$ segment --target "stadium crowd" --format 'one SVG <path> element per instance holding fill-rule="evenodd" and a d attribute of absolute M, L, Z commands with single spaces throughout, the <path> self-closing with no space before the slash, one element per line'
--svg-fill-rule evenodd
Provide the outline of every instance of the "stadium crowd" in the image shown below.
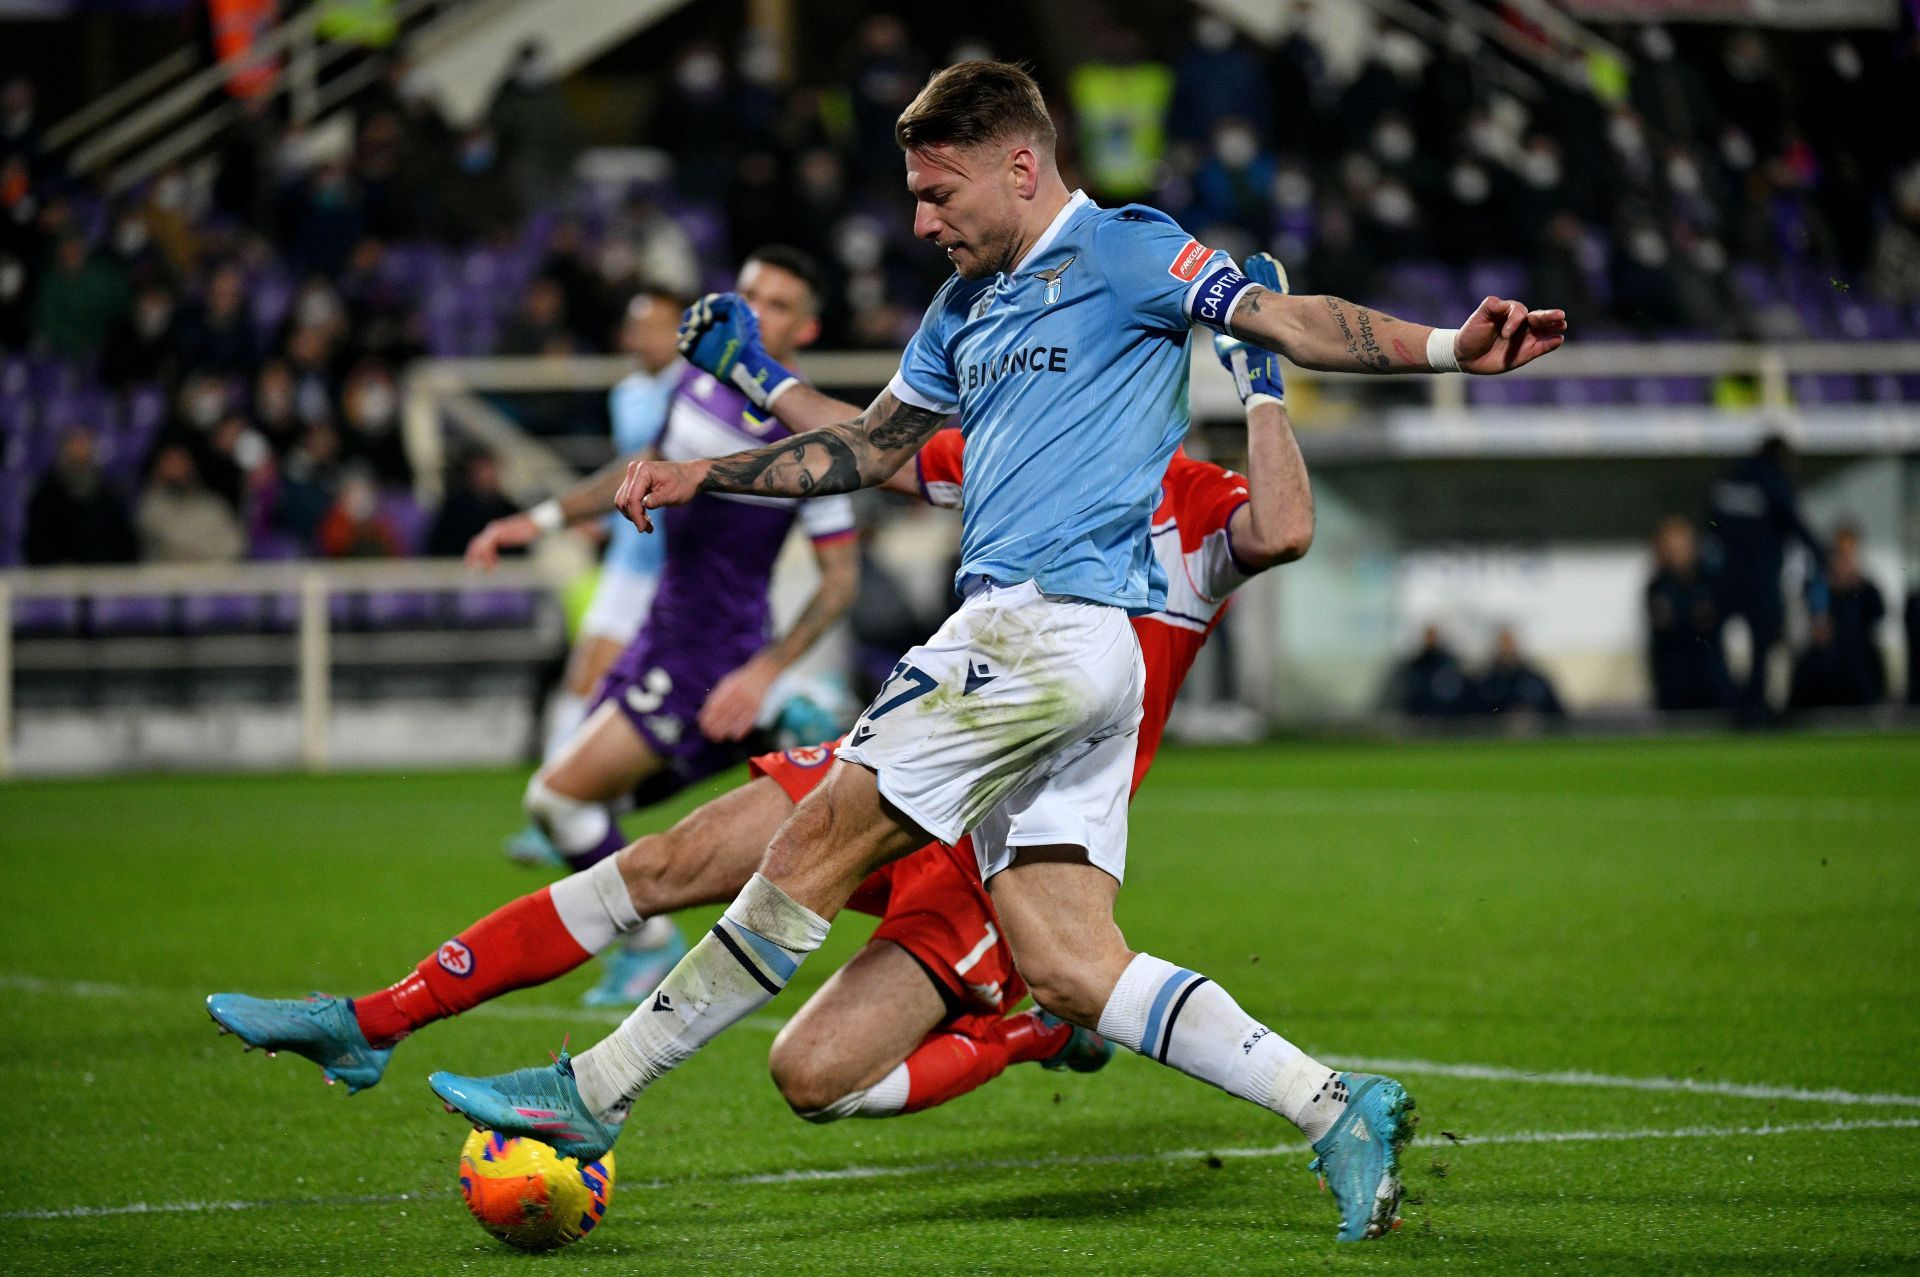
<path fill-rule="evenodd" d="M 410 478 L 398 431 L 397 371 L 414 355 L 606 351 L 624 298 L 643 277 L 689 292 L 721 282 L 741 246 L 789 241 L 826 261 L 833 275 L 824 346 L 894 346 L 910 333 L 944 265 L 910 241 L 890 123 L 939 55 L 982 51 L 923 49 L 897 17 L 867 18 L 844 65 L 783 82 L 770 48 L 751 33 L 732 51 L 697 40 L 676 53 L 635 136 L 671 160 L 666 181 L 595 193 L 571 178 L 582 132 L 536 47 L 528 47 L 481 121 L 454 128 L 401 60 L 355 104 L 351 147 L 333 150 L 252 98 L 207 167 L 169 170 L 114 200 L 69 177 L 44 143 L 31 80 L 12 78 L 0 93 L 0 345 L 0 408 L 9 418 L 7 560 L 418 552 L 427 545 L 427 518 L 395 497 Z M 1714 28 L 1617 32 L 1632 61 L 1538 82 L 1530 101 L 1504 88 L 1472 36 L 1431 42 L 1385 27 L 1354 74 L 1340 78 L 1304 26 L 1271 49 L 1249 44 L 1218 18 L 1201 16 L 1177 52 L 1115 22 L 1088 31 L 1074 58 L 1041 70 L 1072 127 L 1068 159 L 1097 198 L 1153 202 L 1235 252 L 1275 246 L 1305 287 L 1442 312 L 1503 280 L 1563 302 L 1586 338 L 1612 332 L 1888 334 L 1920 319 L 1902 310 L 1920 305 L 1920 159 L 1911 130 L 1855 128 L 1860 119 L 1920 118 L 1914 41 L 1788 38 Z M 146 507 L 191 512 L 206 537 L 134 535 Z M 119 512 L 102 533 L 73 532 L 75 504 Z M 1462 254 L 1488 241 L 1511 246 L 1509 257 L 1469 261 Z"/>

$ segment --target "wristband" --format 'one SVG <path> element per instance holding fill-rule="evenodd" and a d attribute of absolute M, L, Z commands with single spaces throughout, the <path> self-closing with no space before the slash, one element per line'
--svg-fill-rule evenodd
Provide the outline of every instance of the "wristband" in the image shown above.
<path fill-rule="evenodd" d="M 548 499 L 531 508 L 527 513 L 533 524 L 544 534 L 556 532 L 563 528 L 567 521 L 558 499 Z"/>
<path fill-rule="evenodd" d="M 1430 333 L 1427 343 L 1426 355 L 1432 372 L 1460 372 L 1460 365 L 1455 349 L 1455 343 L 1459 330 L 1435 328 Z"/>
<path fill-rule="evenodd" d="M 758 408 L 764 411 L 769 410 L 774 399 L 798 379 L 795 375 L 755 345 L 742 352 L 728 374 L 728 380 Z"/>

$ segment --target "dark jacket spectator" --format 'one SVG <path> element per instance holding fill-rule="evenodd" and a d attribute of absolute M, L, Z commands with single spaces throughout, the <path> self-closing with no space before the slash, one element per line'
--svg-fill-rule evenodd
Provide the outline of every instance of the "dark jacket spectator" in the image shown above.
<path fill-rule="evenodd" d="M 1797 708 L 1870 705 L 1883 700 L 1886 690 L 1886 670 L 1875 634 L 1887 611 L 1882 593 L 1860 570 L 1858 532 L 1845 527 L 1834 536 L 1826 575 L 1811 592 L 1809 645 L 1796 663 L 1791 703 Z"/>
<path fill-rule="evenodd" d="M 182 443 L 164 445 L 155 458 L 150 478 L 141 498 L 137 518 L 144 559 L 150 562 L 205 563 L 238 561 L 246 551 L 246 536 L 232 507 L 203 483 L 192 454 Z"/>
<path fill-rule="evenodd" d="M 503 493 L 500 486 L 499 462 L 492 454 L 481 452 L 470 457 L 465 467 L 462 482 L 448 493 L 432 525 L 428 539 L 427 554 L 440 557 L 458 557 L 464 554 L 467 545 L 489 522 L 515 514 L 517 507 Z"/>
<path fill-rule="evenodd" d="M 1819 562 L 1825 554 L 1799 512 L 1797 492 L 1789 472 L 1795 458 L 1784 438 L 1770 437 L 1756 455 L 1737 461 L 1712 488 L 1710 523 L 1721 545 L 1721 603 L 1723 614 L 1743 617 L 1752 635 L 1752 660 L 1737 700 L 1738 712 L 1748 722 L 1763 720 L 1770 712 L 1764 695 L 1770 654 L 1783 635 L 1785 613 L 1780 581 L 1788 539 L 1800 539 Z"/>
<path fill-rule="evenodd" d="M 1665 712 L 1730 708 L 1732 691 L 1721 644 L 1721 616 L 1716 588 L 1703 573 L 1693 527 L 1676 515 L 1662 522 L 1653 543 L 1656 570 L 1646 589 L 1650 668 L 1657 707 Z"/>
<path fill-rule="evenodd" d="M 1564 711 L 1553 684 L 1545 674 L 1525 658 L 1511 629 L 1503 627 L 1498 633 L 1494 657 L 1487 671 L 1476 683 L 1474 701 L 1479 712 L 1506 715 L 1532 714 L 1547 717 L 1561 717 Z"/>
<path fill-rule="evenodd" d="M 452 172 L 443 177 L 439 210 L 440 232 L 450 241 L 461 246 L 500 236 L 514 226 L 521 215 L 519 200 L 499 155 L 496 139 L 488 128 L 480 127 L 468 131 L 460 140 Z"/>
<path fill-rule="evenodd" d="M 127 307 L 128 291 L 125 276 L 108 261 L 91 253 L 85 240 L 75 233 L 59 239 L 52 264 L 39 280 L 34 313 L 34 338 L 53 354 L 78 361 L 90 358 L 103 346 L 108 333 Z"/>
<path fill-rule="evenodd" d="M 1458 660 L 1441 640 L 1437 627 L 1430 626 L 1424 631 L 1421 649 L 1396 670 L 1390 684 L 1390 701 L 1393 707 L 1406 714 L 1419 717 L 1450 717 L 1469 711 L 1474 703 L 1473 690 Z"/>
<path fill-rule="evenodd" d="M 249 377 L 260 359 L 256 335 L 247 306 L 245 277 L 237 266 L 223 265 L 215 270 L 208 284 L 206 300 L 183 320 L 180 327 L 180 362 L 185 371 Z"/>
<path fill-rule="evenodd" d="M 96 460 L 93 435 L 77 428 L 64 435 L 57 460 L 35 491 L 28 506 L 25 533 L 25 559 L 31 565 L 127 563 L 133 561 L 136 547 L 125 494 L 107 480 Z"/>
<path fill-rule="evenodd" d="M 102 356 L 101 379 L 110 387 L 120 390 L 137 383 L 155 382 L 170 386 L 179 373 L 180 322 L 173 293 L 162 284 L 150 283 L 139 288 L 130 311 L 118 321 L 108 335 Z"/>
<path fill-rule="evenodd" d="M 333 506 L 340 481 L 340 444 L 337 432 L 330 423 L 316 422 L 307 428 L 301 443 L 286 459 L 275 496 L 274 523 L 280 532 L 311 549 L 318 528 Z"/>

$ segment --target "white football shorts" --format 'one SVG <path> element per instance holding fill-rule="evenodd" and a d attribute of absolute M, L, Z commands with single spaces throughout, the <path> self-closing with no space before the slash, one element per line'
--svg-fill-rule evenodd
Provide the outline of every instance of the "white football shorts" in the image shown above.
<path fill-rule="evenodd" d="M 658 584 L 658 574 L 633 572 L 610 566 L 602 568 L 592 599 L 580 625 L 581 638 L 598 637 L 610 640 L 623 647 L 631 643 L 646 619 Z"/>
<path fill-rule="evenodd" d="M 1077 845 L 1116 880 L 1124 877 L 1127 807 L 1144 686 L 1144 668 L 1135 634 L 1124 609 L 1042 594 L 1034 583 L 977 588 L 930 640 L 908 651 L 843 743 L 838 758 L 873 769 L 882 795 L 929 834 L 950 845 L 971 831 L 984 879 L 1009 866 L 1020 846 Z"/>

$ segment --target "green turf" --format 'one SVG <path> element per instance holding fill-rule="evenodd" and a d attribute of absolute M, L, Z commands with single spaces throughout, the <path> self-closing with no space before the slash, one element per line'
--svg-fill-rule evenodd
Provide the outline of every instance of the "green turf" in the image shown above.
<path fill-rule="evenodd" d="M 328 778 L 148 778 L 0 786 L 0 1097 L 12 1169 L 0 1178 L 0 1266 L 9 1272 L 514 1272 L 539 1263 L 604 1273 L 1231 1272 L 1386 1270 L 1424 1273 L 1893 1271 L 1920 1265 L 1920 1106 L 1732 1097 L 1405 1072 L 1435 1144 L 1411 1150 L 1406 1229 L 1381 1244 L 1335 1248 L 1332 1210 L 1303 1169 L 1306 1154 L 1232 1156 L 1292 1142 L 1280 1121 L 1130 1056 L 1091 1078 L 1018 1067 L 983 1092 L 919 1118 L 815 1128 L 793 1119 L 765 1078 L 765 1023 L 736 1030 L 646 1096 L 619 1149 L 621 1179 L 607 1223 L 585 1242 L 548 1261 L 511 1254 L 478 1232 L 451 1192 L 462 1126 L 434 1103 L 421 1080 L 435 1066 L 486 1072 L 543 1059 L 570 1025 L 578 1047 L 608 1020 L 570 1011 L 589 972 L 410 1039 L 381 1087 L 351 1100 L 301 1059 L 245 1056 L 205 1020 L 205 992 L 359 991 L 390 982 L 448 933 L 537 881 L 500 858 L 521 778 L 491 774 Z M 1875 737 L 1649 742 L 1311 746 L 1168 752 L 1137 804 L 1122 920 L 1135 944 L 1211 974 L 1280 1030 L 1327 1059 L 1379 1058 L 1920 1095 L 1920 739 Z M 794 1006 L 857 942 L 865 924 L 849 919 L 773 1012 Z M 226 1202 L 248 1209 L 31 1219 L 30 1211 Z M 1502 1143 L 1517 1134 L 1680 1131 L 1696 1136 Z M 775 1184 L 749 1177 L 853 1166 L 889 1173 Z M 1839 1130 L 1724 1133 L 1813 1122 Z"/>

